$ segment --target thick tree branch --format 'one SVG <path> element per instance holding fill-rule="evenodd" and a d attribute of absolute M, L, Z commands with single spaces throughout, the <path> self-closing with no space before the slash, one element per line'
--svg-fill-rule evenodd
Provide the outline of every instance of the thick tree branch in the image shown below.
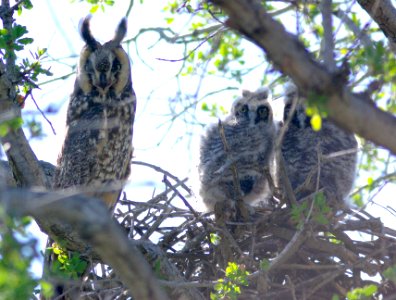
<path fill-rule="evenodd" d="M 334 57 L 334 41 L 333 36 L 332 5 L 332 0 L 322 0 L 320 5 L 320 9 L 322 14 L 322 24 L 324 32 L 324 36 L 321 47 L 322 56 L 325 64 L 331 72 L 336 70 L 336 63 Z"/>
<path fill-rule="evenodd" d="M 125 233 L 110 217 L 107 209 L 103 203 L 96 199 L 89 198 L 78 195 L 68 196 L 58 193 L 35 192 L 24 189 L 12 189 L 0 192 L 0 200 L 5 207 L 8 214 L 16 216 L 29 215 L 39 219 L 44 219 L 50 216 L 56 217 L 61 220 L 73 225 L 73 232 L 77 232 L 82 239 L 88 244 L 92 245 L 94 251 L 100 254 L 101 258 L 112 267 L 128 288 L 135 299 L 169 299 L 160 287 L 152 272 L 150 267 L 142 255 L 131 243 L 127 238 Z M 55 202 L 54 199 L 60 199 Z"/>
<path fill-rule="evenodd" d="M 390 150 L 392 153 L 396 154 L 396 118 L 392 115 L 377 108 L 373 102 L 362 95 L 351 92 L 342 76 L 336 73 L 332 73 L 314 59 L 313 57 L 293 35 L 287 32 L 281 24 L 273 20 L 257 0 L 236 0 L 232 1 L 220 0 L 211 0 L 214 4 L 218 5 L 230 16 L 226 24 L 245 35 L 265 51 L 274 64 L 285 74 L 291 77 L 300 90 L 308 94 L 324 95 L 328 100 L 326 104 L 330 119 L 338 125 Z"/>
<path fill-rule="evenodd" d="M 382 1 L 374 0 L 359 0 L 357 1 L 360 5 L 371 17 L 378 25 L 388 39 L 391 47 L 394 50 L 396 50 L 396 10 L 393 5 L 391 0 L 380 0 Z"/>
<path fill-rule="evenodd" d="M 43 171 L 39 165 L 38 161 L 27 140 L 22 129 L 18 128 L 19 129 L 11 129 L 7 135 L 1 138 L 1 142 L 5 150 L 9 162 L 18 185 L 28 187 L 34 186 L 49 187 L 49 182 L 47 181 Z M 12 94 L 15 93 L 15 89 L 8 77 L 8 73 L 6 71 L 6 67 L 1 60 L 0 63 L 0 123 L 9 121 L 20 116 L 20 109 L 12 100 Z"/>

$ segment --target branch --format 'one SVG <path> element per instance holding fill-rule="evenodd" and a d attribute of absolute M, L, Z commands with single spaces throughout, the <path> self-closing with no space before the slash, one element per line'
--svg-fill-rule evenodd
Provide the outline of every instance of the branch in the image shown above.
<path fill-rule="evenodd" d="M 43 171 L 39 165 L 37 158 L 31 148 L 23 132 L 22 128 L 14 129 L 10 128 L 8 134 L 0 139 L 4 148 L 15 179 L 16 179 L 18 186 L 30 187 L 35 186 L 46 187 L 50 186 L 45 176 Z M 20 108 L 12 101 L 15 88 L 8 77 L 10 73 L 2 61 L 0 59 L 0 122 L 8 121 L 18 117 L 20 117 Z"/>
<path fill-rule="evenodd" d="M 337 125 L 347 130 L 355 133 L 375 143 L 388 149 L 396 155 L 396 136 L 394 132 L 396 128 L 396 118 L 392 115 L 377 108 L 373 102 L 363 95 L 351 92 L 342 76 L 336 73 L 332 73 L 322 65 L 317 62 L 296 37 L 286 31 L 282 25 L 271 18 L 258 1 L 254 0 L 236 0 L 232 1 L 220 0 L 210 0 L 215 4 L 219 5 L 229 17 L 226 24 L 245 35 L 265 51 L 274 64 L 285 74 L 291 77 L 300 90 L 306 93 L 325 95 L 327 99 L 326 107 L 330 118 Z"/>
<path fill-rule="evenodd" d="M 56 193 L 35 192 L 25 189 L 10 189 L 8 190 L 0 191 L 0 199 L 8 214 L 15 216 L 30 215 L 41 220 L 52 216 L 69 224 L 73 224 L 73 232 L 77 232 L 79 237 L 92 247 L 96 253 L 100 253 L 101 258 L 112 267 L 129 289 L 134 299 L 169 299 L 161 288 L 153 274 L 151 268 L 142 255 L 137 249 L 127 238 L 125 233 L 110 217 L 107 209 L 103 203 L 96 199 L 84 197 L 80 195 L 68 196 L 64 194 Z"/>
<path fill-rule="evenodd" d="M 360 5 L 370 16 L 378 25 L 388 39 L 391 48 L 395 53 L 396 45 L 396 10 L 391 1 L 392 0 L 383 0 L 379 1 L 373 0 L 359 0 L 357 1 Z"/>
<path fill-rule="evenodd" d="M 334 57 L 334 45 L 333 32 L 332 25 L 333 27 L 332 16 L 332 0 L 322 0 L 320 5 L 320 9 L 322 14 L 322 24 L 324 32 L 324 37 L 322 43 L 322 54 L 325 65 L 332 71 L 336 71 L 336 63 Z"/>

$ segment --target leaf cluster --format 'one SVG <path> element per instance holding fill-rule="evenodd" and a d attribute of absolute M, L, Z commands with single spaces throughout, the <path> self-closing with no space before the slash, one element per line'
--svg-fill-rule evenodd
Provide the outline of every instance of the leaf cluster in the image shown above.
<path fill-rule="evenodd" d="M 35 288 L 39 284 L 39 280 L 33 278 L 30 269 L 32 262 L 36 258 L 35 248 L 36 240 L 27 233 L 27 226 L 31 223 L 31 218 L 14 219 L 6 216 L 3 210 L 0 213 L 0 219 L 3 224 L 0 228 L 0 290 L 1 290 L 0 299 L 28 299 L 32 294 Z"/>
<path fill-rule="evenodd" d="M 76 252 L 71 252 L 64 249 L 57 243 L 53 243 L 52 247 L 48 247 L 47 250 L 51 253 L 53 253 L 56 258 L 51 267 L 51 272 L 56 275 L 64 278 L 75 279 L 79 278 L 86 269 L 89 263 L 81 257 L 81 255 Z"/>
<path fill-rule="evenodd" d="M 249 272 L 246 270 L 244 265 L 239 265 L 233 262 L 229 262 L 226 268 L 225 273 L 225 279 L 219 279 L 217 284 L 215 284 L 214 288 L 215 292 L 210 294 L 211 300 L 229 299 L 236 300 L 241 293 L 241 286 L 248 286 L 247 276 L 249 275 Z"/>

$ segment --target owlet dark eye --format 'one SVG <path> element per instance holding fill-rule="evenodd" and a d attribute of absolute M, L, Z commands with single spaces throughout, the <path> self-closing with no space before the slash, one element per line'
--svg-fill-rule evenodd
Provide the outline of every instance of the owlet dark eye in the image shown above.
<path fill-rule="evenodd" d="M 266 118 L 268 115 L 269 111 L 268 107 L 265 106 L 261 106 L 257 109 L 257 113 L 260 118 Z"/>
<path fill-rule="evenodd" d="M 112 72 L 116 72 L 120 70 L 121 69 L 121 65 L 119 61 L 120 60 L 115 59 L 113 62 L 112 67 Z"/>

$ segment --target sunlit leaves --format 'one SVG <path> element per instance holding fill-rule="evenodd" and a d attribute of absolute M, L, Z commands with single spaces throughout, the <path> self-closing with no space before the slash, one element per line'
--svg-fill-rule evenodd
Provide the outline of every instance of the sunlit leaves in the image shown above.
<path fill-rule="evenodd" d="M 201 106 L 202 111 L 207 112 L 208 112 L 211 117 L 218 117 L 221 115 L 225 115 L 229 112 L 221 105 L 219 105 L 215 103 L 211 105 L 205 102 L 203 102 Z"/>
<path fill-rule="evenodd" d="M 65 250 L 57 243 L 53 243 L 51 247 L 47 248 L 47 251 L 52 251 L 55 255 L 57 259 L 53 264 L 51 271 L 58 275 L 68 278 L 77 279 L 85 271 L 88 265 L 87 261 L 83 260 L 79 254 L 75 252 L 69 252 Z"/>
<path fill-rule="evenodd" d="M 247 276 L 250 274 L 246 270 L 244 265 L 239 265 L 233 262 L 229 262 L 227 267 L 225 271 L 225 279 L 219 279 L 217 283 L 214 288 L 215 292 L 210 295 L 210 300 L 231 299 L 237 299 L 239 294 L 241 294 L 241 286 L 248 286 Z"/>
<path fill-rule="evenodd" d="M 220 243 L 221 239 L 221 238 L 218 234 L 214 233 L 210 233 L 210 240 L 211 244 L 216 245 L 218 245 Z"/>
<path fill-rule="evenodd" d="M 32 261 L 35 257 L 35 240 L 27 234 L 26 229 L 27 224 L 29 224 L 31 220 L 30 218 L 24 218 L 20 220 L 13 219 L 5 215 L 3 210 L 0 211 L 0 219 L 3 226 L 0 226 L 0 292 L 0 299 L 30 299 L 32 293 L 35 287 L 39 283 L 33 277 L 29 270 Z"/>
<path fill-rule="evenodd" d="M 360 288 L 357 288 L 347 293 L 347 299 L 350 300 L 359 300 L 372 299 L 373 295 L 374 296 L 378 289 L 376 285 L 371 284 Z"/>
<path fill-rule="evenodd" d="M 29 10 L 33 8 L 33 6 L 30 0 L 24 0 L 18 7 L 18 8 L 17 12 L 19 16 L 22 14 L 22 10 L 24 9 L 28 9 Z"/>
<path fill-rule="evenodd" d="M 104 13 L 105 9 L 105 6 L 112 6 L 115 4 L 115 0 L 79 0 L 79 2 L 86 2 L 91 5 L 90 13 L 94 13 L 100 8 Z M 75 0 L 70 1 L 73 2 L 75 2 Z"/>
<path fill-rule="evenodd" d="M 25 45 L 29 44 L 33 42 L 33 38 L 22 37 L 29 32 L 26 27 L 18 24 L 14 24 L 11 30 L 4 29 L 0 30 L 0 49 L 5 49 L 5 57 L 15 57 L 15 51 L 19 51 L 23 49 Z"/>

